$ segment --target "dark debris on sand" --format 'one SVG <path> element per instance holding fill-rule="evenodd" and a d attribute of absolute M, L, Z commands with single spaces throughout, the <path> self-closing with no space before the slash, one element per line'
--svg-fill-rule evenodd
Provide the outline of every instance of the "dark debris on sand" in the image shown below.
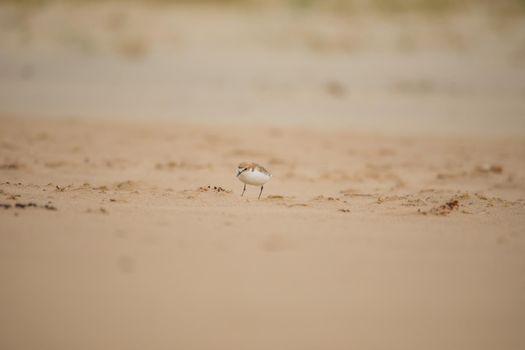
<path fill-rule="evenodd" d="M 419 210 L 417 211 L 425 215 L 431 214 L 429 215 L 445 216 L 449 215 L 452 211 L 457 210 L 459 209 L 460 205 L 458 199 L 452 199 L 441 205 L 434 207 L 427 211 L 423 211 Z"/>
<path fill-rule="evenodd" d="M 27 202 L 29 203 L 15 203 L 14 206 L 10 204 L 6 203 L 0 203 L 0 208 L 9 209 L 16 209 L 37 208 L 44 209 L 48 210 L 55 211 L 58 209 L 56 207 L 48 203 L 49 204 L 41 205 L 36 204 L 38 203 L 31 202 Z"/>
<path fill-rule="evenodd" d="M 210 191 L 220 193 L 222 192 L 227 193 L 231 193 L 231 190 L 227 190 L 219 186 L 209 186 L 205 187 L 201 187 L 200 186 L 199 191 L 204 192 L 206 192 Z"/>

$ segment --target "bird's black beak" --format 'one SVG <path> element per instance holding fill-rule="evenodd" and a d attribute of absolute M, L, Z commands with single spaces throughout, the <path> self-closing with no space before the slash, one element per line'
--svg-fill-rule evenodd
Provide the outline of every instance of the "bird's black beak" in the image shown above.
<path fill-rule="evenodd" d="M 238 168 L 237 175 L 236 174 L 237 177 L 245 171 L 247 170 L 245 169 L 239 170 Z"/>

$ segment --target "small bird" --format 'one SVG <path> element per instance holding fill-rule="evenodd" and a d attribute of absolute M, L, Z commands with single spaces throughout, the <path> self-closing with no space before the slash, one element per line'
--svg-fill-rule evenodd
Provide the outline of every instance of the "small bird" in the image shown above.
<path fill-rule="evenodd" d="M 246 189 L 246 184 L 257 186 L 261 186 L 259 195 L 258 199 L 260 199 L 265 183 L 266 183 L 271 179 L 272 175 L 263 167 L 255 163 L 243 162 L 238 165 L 237 171 L 237 175 L 238 179 L 244 183 L 244 187 L 241 195 L 242 197 Z"/>

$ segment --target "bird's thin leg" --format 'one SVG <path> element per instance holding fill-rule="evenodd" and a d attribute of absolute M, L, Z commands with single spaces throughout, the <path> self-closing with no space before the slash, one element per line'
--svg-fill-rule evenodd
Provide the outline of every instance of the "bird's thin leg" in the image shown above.
<path fill-rule="evenodd" d="M 264 186 L 261 186 L 261 188 L 258 199 L 260 199 Z"/>
<path fill-rule="evenodd" d="M 246 189 L 246 184 L 244 184 L 244 187 L 241 195 L 242 197 Z"/>

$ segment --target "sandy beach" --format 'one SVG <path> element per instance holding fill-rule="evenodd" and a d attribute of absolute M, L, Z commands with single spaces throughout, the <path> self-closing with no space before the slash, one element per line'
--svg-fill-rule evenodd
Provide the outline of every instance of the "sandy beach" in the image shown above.
<path fill-rule="evenodd" d="M 0 349 L 261 349 L 516 350 L 525 348 L 525 116 L 524 16 L 493 17 L 482 11 L 436 16 L 418 14 L 330 13 L 319 10 L 190 6 L 160 7 L 134 3 L 70 4 L 66 2 L 22 9 L 10 3 L 0 4 L 0 17 L 5 20 L 0 35 Z M 274 174 L 258 201 L 258 188 L 250 186 L 241 198 L 243 185 L 235 176 L 238 163 L 254 160 Z"/>
<path fill-rule="evenodd" d="M 27 349 L 46 344 L 45 348 L 216 348 L 295 349 L 328 347 L 337 349 L 374 347 L 394 349 L 493 348 L 517 349 L 525 345 L 523 335 L 525 295 L 524 253 L 525 247 L 525 141 L 517 140 L 401 137 L 279 128 L 233 128 L 169 124 L 2 119 L 1 208 L 2 348 Z M 258 201 L 258 188 L 251 187 L 241 199 L 242 185 L 234 176 L 237 163 L 246 159 L 258 160 L 275 175 Z"/>

